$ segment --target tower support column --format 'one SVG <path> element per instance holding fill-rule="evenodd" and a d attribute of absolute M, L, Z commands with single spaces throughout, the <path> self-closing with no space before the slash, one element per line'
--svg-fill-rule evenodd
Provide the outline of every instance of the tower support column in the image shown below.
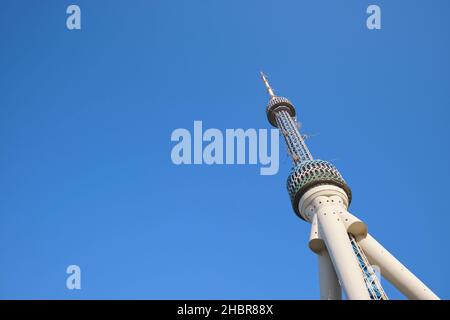
<path fill-rule="evenodd" d="M 338 216 L 338 214 L 332 214 L 340 209 L 333 205 L 324 205 L 319 208 L 317 213 L 318 217 L 319 227 L 323 230 L 324 240 L 337 274 L 342 284 L 348 298 L 352 300 L 368 300 L 370 297 L 364 279 L 350 243 L 345 226 Z M 317 201 L 326 199 L 328 197 L 318 197 Z"/>
<path fill-rule="evenodd" d="M 365 237 L 358 237 L 357 240 L 359 244 L 364 251 L 370 263 L 379 267 L 382 275 L 407 297 L 414 300 L 437 300 L 440 298 L 420 280 L 387 250 L 369 234 Z"/>
<path fill-rule="evenodd" d="M 324 242 L 323 237 L 319 228 L 317 219 L 317 215 L 314 215 L 311 224 L 310 239 L 308 245 L 313 252 L 317 254 L 318 260 L 318 265 L 320 289 L 320 296 L 322 300 L 342 300 L 342 289 L 340 284 L 332 262 Z"/>
<path fill-rule="evenodd" d="M 342 300 L 342 290 L 337 276 L 327 249 L 325 249 L 317 254 L 318 258 L 319 275 L 320 287 L 320 295 L 322 300 Z"/>

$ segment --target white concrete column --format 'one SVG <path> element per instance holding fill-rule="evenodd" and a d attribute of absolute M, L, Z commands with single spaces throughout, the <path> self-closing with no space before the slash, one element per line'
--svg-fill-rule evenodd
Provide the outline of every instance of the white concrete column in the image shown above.
<path fill-rule="evenodd" d="M 346 227 L 337 213 L 340 209 L 336 204 L 332 204 L 329 197 L 320 196 L 313 201 L 319 206 L 317 212 L 318 220 L 325 242 L 327 248 L 336 272 L 349 300 L 368 300 L 370 297 L 360 268 L 356 257 L 353 251 L 347 232 Z M 324 204 L 327 200 L 330 202 Z"/>
<path fill-rule="evenodd" d="M 359 236 L 365 237 L 367 234 L 368 230 L 367 225 L 358 218 L 353 215 L 346 210 L 344 212 L 343 209 L 340 213 L 341 216 L 347 229 L 347 232 L 351 234 L 356 237 Z"/>
<path fill-rule="evenodd" d="M 324 240 L 318 225 L 317 215 L 315 213 L 311 222 L 311 227 L 310 238 L 308 244 L 309 248 L 318 255 L 318 265 L 320 289 L 320 295 L 322 300 L 342 300 L 342 289 L 335 271 L 330 257 L 326 248 Z"/>
<path fill-rule="evenodd" d="M 320 287 L 320 295 L 322 300 L 342 300 L 342 290 L 340 285 L 330 257 L 326 249 L 317 254 L 318 258 L 319 275 Z"/>
<path fill-rule="evenodd" d="M 440 298 L 435 294 L 421 281 L 388 251 L 369 234 L 365 237 L 358 237 L 357 240 L 367 257 L 367 258 L 372 265 L 376 265 L 381 269 L 381 274 L 409 299 L 418 300 L 436 300 Z"/>

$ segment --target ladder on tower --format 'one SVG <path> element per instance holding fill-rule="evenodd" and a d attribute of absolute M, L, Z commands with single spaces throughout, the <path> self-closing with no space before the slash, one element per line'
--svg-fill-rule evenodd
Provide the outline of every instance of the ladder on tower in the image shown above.
<path fill-rule="evenodd" d="M 383 289 L 373 268 L 369 262 L 368 262 L 367 258 L 353 235 L 349 233 L 348 235 L 354 252 L 357 258 L 359 266 L 360 266 L 366 286 L 369 292 L 370 298 L 373 300 L 389 300 Z"/>

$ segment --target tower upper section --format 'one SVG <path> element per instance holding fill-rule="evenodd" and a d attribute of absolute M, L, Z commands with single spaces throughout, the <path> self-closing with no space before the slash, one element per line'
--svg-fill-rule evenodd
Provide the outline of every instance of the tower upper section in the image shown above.
<path fill-rule="evenodd" d="M 296 119 L 296 111 L 294 106 L 287 98 L 276 96 L 274 91 L 270 85 L 265 74 L 261 72 L 261 77 L 265 85 L 270 97 L 266 110 L 267 118 L 272 125 L 279 128 L 285 139 L 288 149 L 288 151 L 295 165 L 296 165 L 303 161 L 313 160 L 312 156 L 304 141 L 304 140 L 299 131 L 300 125 Z"/>
<path fill-rule="evenodd" d="M 262 71 L 260 74 L 263 81 L 266 87 L 267 91 L 270 96 L 270 99 L 266 108 L 266 112 L 268 120 L 274 127 L 278 127 L 276 119 L 276 113 L 279 111 L 284 110 L 289 113 L 291 117 L 296 117 L 296 112 L 295 108 L 287 98 L 281 97 L 276 96 L 274 90 L 270 85 L 268 81 L 267 77 Z"/>
<path fill-rule="evenodd" d="M 265 85 L 270 97 L 266 110 L 268 121 L 274 126 L 278 128 L 283 135 L 287 146 L 288 152 L 293 161 L 293 167 L 291 173 L 288 178 L 287 185 L 293 208 L 297 215 L 303 219 L 299 211 L 298 205 L 301 198 L 308 190 L 318 185 L 334 185 L 343 189 L 351 202 L 351 191 L 335 166 L 326 161 L 316 159 L 314 160 L 300 132 L 300 125 L 296 118 L 296 110 L 293 104 L 286 98 L 277 96 L 269 83 L 265 74 L 261 72 L 261 77 Z"/>

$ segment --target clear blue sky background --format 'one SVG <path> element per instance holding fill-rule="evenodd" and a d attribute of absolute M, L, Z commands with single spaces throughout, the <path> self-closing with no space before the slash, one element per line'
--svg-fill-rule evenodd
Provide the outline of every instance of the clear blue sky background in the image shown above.
<path fill-rule="evenodd" d="M 294 216 L 284 184 L 291 165 L 282 142 L 280 173 L 274 176 L 259 176 L 259 166 L 174 166 L 171 161 L 171 132 L 178 127 L 192 130 L 193 120 L 202 120 L 205 128 L 270 128 L 265 116 L 267 96 L 257 73 L 262 69 L 268 73 L 277 92 L 290 98 L 296 105 L 305 133 L 320 133 L 307 141 L 315 157 L 334 161 L 355 193 L 350 210 L 368 223 L 370 232 L 442 298 L 450 298 L 449 264 L 450 224 L 448 200 L 450 173 L 449 127 L 450 85 L 450 1 L 316 1 L 143 1 L 10 1 L 0 2 L 0 298 L 260 298 L 315 299 L 320 297 L 316 257 L 307 247 L 309 225 Z M 365 26 L 367 6 L 372 3 L 382 6 L 382 31 L 369 31 Z M 66 7 L 75 2 L 82 9 L 82 31 L 66 30 Z M 82 291 L 66 290 L 66 266 L 76 264 L 82 268 Z M 389 297 L 401 299 L 401 295 L 384 280 Z"/>

